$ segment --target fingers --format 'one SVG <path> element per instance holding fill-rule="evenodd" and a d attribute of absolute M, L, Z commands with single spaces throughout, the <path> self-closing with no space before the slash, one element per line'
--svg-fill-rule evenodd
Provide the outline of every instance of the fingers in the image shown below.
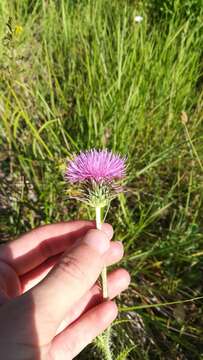
<path fill-rule="evenodd" d="M 36 268 L 23 275 L 20 277 L 22 292 L 23 293 L 27 292 L 29 290 L 35 286 L 47 276 L 47 275 L 51 270 L 58 262 L 60 260 L 61 254 L 60 254 L 52 257 L 47 260 L 42 264 L 41 264 Z"/>
<path fill-rule="evenodd" d="M 95 284 L 75 305 L 67 314 L 65 318 L 62 322 L 57 330 L 57 334 L 78 318 L 85 312 L 102 302 L 103 300 L 101 288 L 98 284 Z M 108 281 L 109 299 L 113 299 L 128 287 L 130 282 L 130 277 L 128 272 L 124 269 L 118 269 L 111 272 L 108 276 Z"/>
<path fill-rule="evenodd" d="M 105 263 L 105 255 L 110 245 L 110 241 L 109 234 L 101 230 L 91 229 L 87 233 L 70 251 L 65 252 L 58 264 L 52 269 L 45 279 L 32 289 L 31 294 L 35 305 L 36 303 L 36 322 L 43 325 L 47 321 L 52 322 L 54 333 L 65 316 L 68 310 L 72 308 L 75 303 L 91 288 L 98 278 Z"/>
<path fill-rule="evenodd" d="M 113 302 L 109 301 L 101 304 L 93 308 L 87 312 L 83 315 L 75 322 L 61 333 L 55 337 L 51 350 L 54 358 L 62 360 L 72 359 L 88 344 L 97 336 L 104 331 L 117 316 L 117 305 Z"/>
<path fill-rule="evenodd" d="M 119 241 L 113 241 L 110 243 L 110 247 L 106 254 L 105 259 L 105 264 L 106 266 L 110 266 L 116 263 L 122 259 L 124 252 L 123 244 Z"/>
<path fill-rule="evenodd" d="M 72 221 L 70 222 L 63 222 L 56 224 L 47 225 L 39 227 L 24 235 L 12 242 L 1 247 L 0 258 L 1 259 L 9 264 L 14 268 L 18 275 L 22 275 L 35 268 L 41 264 L 50 257 L 60 253 L 71 247 L 78 238 L 83 236 L 90 229 L 95 227 L 95 222 L 91 221 Z M 102 228 L 112 236 L 113 231 L 111 226 L 105 223 Z"/>
<path fill-rule="evenodd" d="M 9 299 L 17 296 L 21 294 L 21 285 L 19 279 L 16 274 L 14 270 L 9 265 L 2 261 L 0 261 L 0 303 L 1 305 Z"/>
<path fill-rule="evenodd" d="M 56 265 L 60 258 L 61 254 L 60 255 L 56 255 L 50 258 L 36 268 L 36 269 L 32 270 L 26 274 L 21 277 L 21 283 L 22 291 L 25 292 L 27 291 L 36 285 L 45 278 L 45 277 L 55 265 Z M 109 266 L 114 264 L 119 261 L 123 256 L 123 252 L 124 252 L 122 243 L 118 241 L 115 241 L 110 243 L 110 247 L 105 257 L 105 262 L 106 266 Z"/>

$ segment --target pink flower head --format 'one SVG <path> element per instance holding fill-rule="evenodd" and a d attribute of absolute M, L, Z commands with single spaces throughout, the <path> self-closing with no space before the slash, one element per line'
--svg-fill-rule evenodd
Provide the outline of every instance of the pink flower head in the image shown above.
<path fill-rule="evenodd" d="M 90 180 L 99 183 L 106 181 L 111 181 L 114 179 L 120 179 L 124 177 L 126 170 L 125 159 L 118 155 L 114 154 L 110 151 L 106 150 L 99 150 L 93 149 L 88 151 L 82 152 L 73 160 L 69 162 L 65 176 L 68 181 L 72 183 L 81 182 Z"/>

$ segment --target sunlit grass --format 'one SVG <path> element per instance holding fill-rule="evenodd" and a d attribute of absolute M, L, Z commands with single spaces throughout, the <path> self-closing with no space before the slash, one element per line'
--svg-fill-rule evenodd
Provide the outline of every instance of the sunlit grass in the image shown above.
<path fill-rule="evenodd" d="M 202 355 L 202 282 L 202 248 L 203 244 L 202 187 L 203 174 L 202 89 L 202 11 L 198 1 L 185 2 L 185 6 L 179 1 L 174 1 L 174 7 L 160 10 L 153 0 L 150 6 L 132 1 L 62 1 L 23 1 L 10 4 L 2 0 L 0 7 L 0 25 L 1 43 L 0 66 L 1 76 L 0 95 L 0 135 L 1 187 L 0 191 L 1 233 L 2 239 L 12 238 L 34 226 L 41 224 L 91 216 L 84 205 L 78 206 L 68 198 L 67 189 L 63 179 L 63 174 L 66 158 L 76 151 L 93 147 L 107 147 L 128 156 L 129 168 L 127 193 L 114 201 L 107 220 L 114 225 L 116 238 L 123 241 L 126 251 L 123 264 L 132 274 L 132 286 L 118 301 L 121 311 L 120 318 L 113 326 L 112 349 L 116 360 L 134 359 L 200 359 Z M 95 347 L 80 355 L 80 359 L 102 359 L 102 338 Z M 143 15 L 143 20 L 140 24 L 134 21 L 135 15 Z M 10 16 L 12 35 L 7 25 Z"/>

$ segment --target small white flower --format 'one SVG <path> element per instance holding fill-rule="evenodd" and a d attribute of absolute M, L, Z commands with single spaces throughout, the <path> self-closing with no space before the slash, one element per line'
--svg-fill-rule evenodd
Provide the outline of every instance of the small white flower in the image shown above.
<path fill-rule="evenodd" d="M 135 16 L 134 21 L 137 23 L 141 23 L 143 21 L 143 17 L 139 15 L 137 16 Z"/>

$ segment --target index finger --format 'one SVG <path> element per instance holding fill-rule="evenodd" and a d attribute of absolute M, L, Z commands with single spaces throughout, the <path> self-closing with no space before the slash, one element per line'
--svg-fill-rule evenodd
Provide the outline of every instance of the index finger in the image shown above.
<path fill-rule="evenodd" d="M 73 221 L 41 226 L 23 235 L 19 238 L 7 244 L 1 246 L 0 251 L 0 259 L 12 266 L 18 275 L 22 275 L 33 269 L 48 259 L 48 258 L 61 253 L 73 245 L 75 240 L 85 235 L 89 229 L 95 228 L 95 221 L 87 221 Z M 111 226 L 107 224 L 104 225 L 110 232 L 112 232 Z"/>

